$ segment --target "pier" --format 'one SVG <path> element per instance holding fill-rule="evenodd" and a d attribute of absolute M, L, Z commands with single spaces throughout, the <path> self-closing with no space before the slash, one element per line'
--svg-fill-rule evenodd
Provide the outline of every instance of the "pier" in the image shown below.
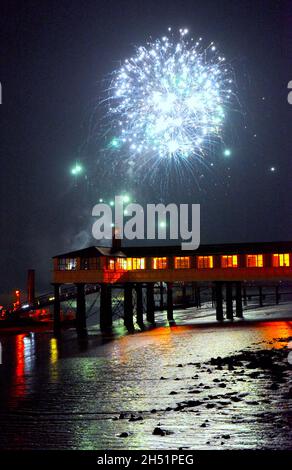
<path fill-rule="evenodd" d="M 181 297 L 184 307 L 188 306 L 187 288 L 192 290 L 191 300 L 193 304 L 200 305 L 200 285 L 207 282 L 212 288 L 212 301 L 216 308 L 216 319 L 220 322 L 226 319 L 232 321 L 234 317 L 243 318 L 243 305 L 247 301 L 244 283 L 249 282 L 258 283 L 259 303 L 262 307 L 264 298 L 262 286 L 263 282 L 275 282 L 275 303 L 279 303 L 279 281 L 292 281 L 292 242 L 230 244 L 214 245 L 201 245 L 197 251 L 182 251 L 180 246 L 169 246 L 121 247 L 118 240 L 113 239 L 112 247 L 94 246 L 58 255 L 53 258 L 54 316 L 54 329 L 57 333 L 61 326 L 60 317 L 61 288 L 65 285 L 73 285 L 73 295 L 77 298 L 76 317 L 76 327 L 78 334 L 86 333 L 86 306 L 85 295 L 98 289 L 100 293 L 100 330 L 106 332 L 112 328 L 112 291 L 117 288 L 124 291 L 124 325 L 130 331 L 134 330 L 134 312 L 133 299 L 135 299 L 135 311 L 138 325 L 143 328 L 145 318 L 150 325 L 155 325 L 155 311 L 154 290 L 158 284 L 160 291 L 160 310 L 166 308 L 169 324 L 174 322 L 173 290 L 178 284 L 181 288 Z M 166 305 L 164 305 L 164 291 L 166 291 Z M 142 298 L 146 299 L 145 306 Z"/>

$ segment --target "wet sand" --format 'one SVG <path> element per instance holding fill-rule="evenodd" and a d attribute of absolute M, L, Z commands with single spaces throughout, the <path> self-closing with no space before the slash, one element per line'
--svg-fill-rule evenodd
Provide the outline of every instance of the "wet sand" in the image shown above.
<path fill-rule="evenodd" d="M 282 320 L 270 321 L 277 317 L 275 307 L 261 311 L 264 321 L 259 321 L 258 311 L 252 311 L 246 315 L 250 321 L 225 322 L 221 325 L 209 321 L 214 319 L 211 309 L 177 311 L 175 315 L 181 326 L 165 327 L 165 313 L 159 314 L 157 328 L 135 334 L 126 334 L 121 326 L 117 328 L 117 337 L 102 338 L 96 328 L 91 328 L 87 339 L 78 340 L 73 330 L 64 332 L 58 340 L 49 331 L 18 334 L 0 334 L 3 351 L 3 363 L 0 367 L 0 403 L 1 449 L 228 449 L 292 449 L 291 366 L 288 362 L 287 342 L 292 335 L 292 308 L 280 306 L 277 311 L 286 312 Z"/>

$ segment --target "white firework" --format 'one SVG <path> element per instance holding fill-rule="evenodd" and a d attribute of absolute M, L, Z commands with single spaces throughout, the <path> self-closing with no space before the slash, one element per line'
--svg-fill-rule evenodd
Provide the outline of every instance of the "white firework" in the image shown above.
<path fill-rule="evenodd" d="M 201 158 L 206 155 L 210 144 L 221 140 L 226 111 L 232 92 L 232 70 L 225 64 L 225 58 L 218 53 L 213 42 L 206 49 L 202 45 L 202 40 L 187 39 L 189 32 L 185 29 L 180 29 L 178 38 L 165 36 L 136 49 L 136 53 L 130 58 L 114 73 L 110 88 L 109 105 L 109 112 L 113 134 L 109 146 L 123 152 L 132 162 L 141 157 L 160 159 L 167 158 L 182 159 Z"/>

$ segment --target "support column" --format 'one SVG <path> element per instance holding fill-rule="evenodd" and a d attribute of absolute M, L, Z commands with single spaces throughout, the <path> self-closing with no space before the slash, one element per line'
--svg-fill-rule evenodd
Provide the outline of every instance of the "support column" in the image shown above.
<path fill-rule="evenodd" d="M 124 286 L 124 324 L 128 331 L 134 331 L 133 316 L 133 299 L 132 295 L 133 285 L 132 283 L 125 283 Z"/>
<path fill-rule="evenodd" d="M 60 288 L 61 284 L 57 284 L 55 283 L 53 284 L 54 288 L 54 304 L 53 321 L 53 325 L 54 333 L 57 334 L 60 330 L 61 326 L 60 315 Z"/>
<path fill-rule="evenodd" d="M 196 291 L 196 300 L 197 308 L 200 308 L 201 306 L 201 297 L 200 286 L 197 286 Z"/>
<path fill-rule="evenodd" d="M 224 317 L 223 312 L 223 300 L 222 283 L 221 281 L 217 281 L 216 283 L 215 281 L 215 291 L 216 311 L 216 318 L 218 321 L 222 321 Z"/>
<path fill-rule="evenodd" d="M 187 302 L 186 289 L 186 285 L 183 281 L 182 288 L 182 298 L 183 308 L 185 309 L 187 306 Z"/>
<path fill-rule="evenodd" d="M 84 284 L 82 283 L 78 283 L 77 285 L 76 283 L 77 289 L 77 299 L 76 320 L 76 326 L 77 332 L 82 334 L 86 333 L 86 310 L 85 297 L 85 293 Z"/>
<path fill-rule="evenodd" d="M 236 284 L 236 317 L 241 318 L 243 318 L 243 314 L 242 297 L 242 286 L 240 281 L 237 281 Z"/>
<path fill-rule="evenodd" d="M 102 332 L 106 332 L 112 328 L 112 295 L 111 288 L 108 284 L 104 283 L 103 282 L 100 286 L 100 329 Z"/>
<path fill-rule="evenodd" d="M 167 284 L 167 318 L 170 323 L 174 321 L 173 314 L 173 284 L 169 282 Z"/>
<path fill-rule="evenodd" d="M 142 283 L 137 283 L 136 285 L 136 289 L 137 315 L 137 323 L 142 330 L 144 328 L 143 313 L 143 296 Z"/>
<path fill-rule="evenodd" d="M 280 301 L 279 286 L 276 286 L 275 291 L 276 304 L 278 305 Z"/>
<path fill-rule="evenodd" d="M 160 292 L 159 290 L 160 296 L 160 311 L 163 311 L 164 309 L 164 293 L 163 282 L 160 282 L 160 287 L 159 285 Z"/>
<path fill-rule="evenodd" d="M 155 313 L 154 290 L 154 284 L 152 283 L 147 283 L 147 312 L 146 317 L 148 322 L 154 324 L 155 324 Z"/>
<path fill-rule="evenodd" d="M 244 306 L 247 306 L 247 296 L 246 287 L 244 284 L 243 289 L 243 302 Z"/>
<path fill-rule="evenodd" d="M 233 320 L 233 306 L 232 287 L 232 282 L 226 282 L 226 315 L 227 319 Z"/>
<path fill-rule="evenodd" d="M 261 308 L 263 305 L 263 299 L 262 286 L 259 286 L 259 304 Z"/>

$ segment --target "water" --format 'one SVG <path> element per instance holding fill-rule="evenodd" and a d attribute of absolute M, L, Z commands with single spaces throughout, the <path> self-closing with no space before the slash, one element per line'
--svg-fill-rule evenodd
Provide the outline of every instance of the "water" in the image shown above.
<path fill-rule="evenodd" d="M 177 312 L 181 325 L 171 328 L 164 326 L 133 335 L 121 334 L 116 338 L 102 339 L 95 329 L 90 330 L 87 340 L 78 340 L 74 331 L 66 331 L 58 341 L 50 332 L 0 335 L 3 351 L 3 363 L 0 367 L 0 402 L 1 448 L 13 449 L 174 449 L 185 447 L 192 449 L 235 448 L 279 448 L 292 449 L 291 428 L 292 404 L 287 395 L 291 381 L 291 370 L 287 372 L 287 380 L 279 383 L 277 391 L 269 389 L 273 381 L 267 372 L 262 371 L 256 380 L 249 377 L 250 371 L 238 371 L 218 370 L 205 364 L 211 357 L 226 356 L 245 349 L 284 348 L 292 330 L 290 321 L 279 321 L 255 323 L 213 324 L 190 324 L 191 312 Z M 198 400 L 200 405 L 175 411 L 176 405 L 186 400 Z M 165 436 L 157 436 L 152 434 L 156 426 L 168 431 Z M 245 395 L 237 402 L 230 399 L 240 393 Z M 129 421 L 131 413 L 135 418 L 142 416 L 141 420 Z M 121 413 L 128 413 L 125 419 L 118 419 Z M 129 437 L 120 437 L 120 433 L 127 433 Z"/>

